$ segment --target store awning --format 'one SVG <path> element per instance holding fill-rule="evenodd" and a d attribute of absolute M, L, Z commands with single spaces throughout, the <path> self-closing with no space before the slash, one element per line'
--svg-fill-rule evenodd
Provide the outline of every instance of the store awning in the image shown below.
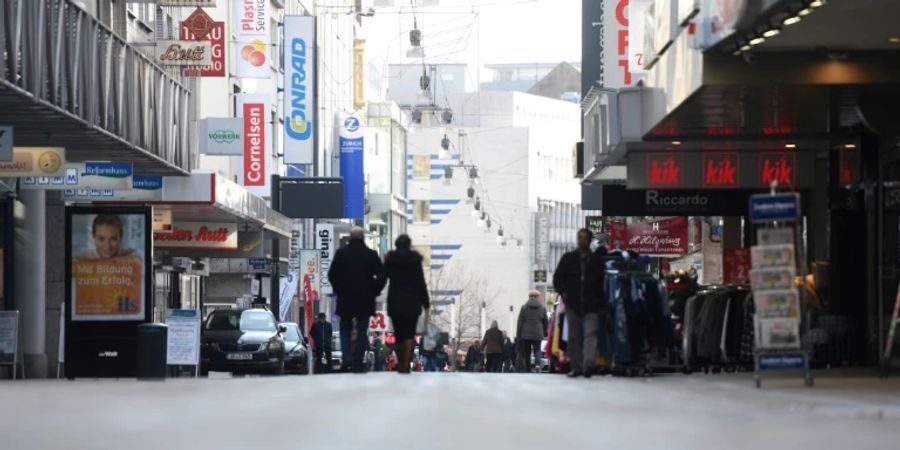
<path fill-rule="evenodd" d="M 101 200 L 91 197 L 66 196 L 65 200 L 73 202 L 89 201 L 96 204 L 148 204 L 161 209 L 171 210 L 173 221 L 181 222 L 235 223 L 243 230 L 265 230 L 287 238 L 291 236 L 292 220 L 269 207 L 264 199 L 248 192 L 245 188 L 218 174 L 198 172 L 194 172 L 186 177 L 171 176 L 159 177 L 157 182 L 139 186 L 136 181 L 136 189 L 128 191 L 116 191 Z"/>

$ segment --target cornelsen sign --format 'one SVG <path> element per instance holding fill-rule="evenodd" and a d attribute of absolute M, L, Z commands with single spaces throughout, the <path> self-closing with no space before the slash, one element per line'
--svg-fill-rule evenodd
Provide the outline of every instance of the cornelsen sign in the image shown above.
<path fill-rule="evenodd" d="M 157 41 L 156 52 L 157 59 L 161 65 L 168 66 L 208 66 L 212 64 L 212 46 L 210 42 L 206 41 Z"/>
<path fill-rule="evenodd" d="M 243 158 L 239 158 L 241 165 L 241 184 L 252 193 L 261 196 L 267 196 L 271 194 L 269 184 L 270 177 L 271 133 L 269 96 L 265 94 L 238 94 L 236 98 L 236 113 L 241 116 L 243 125 Z"/>

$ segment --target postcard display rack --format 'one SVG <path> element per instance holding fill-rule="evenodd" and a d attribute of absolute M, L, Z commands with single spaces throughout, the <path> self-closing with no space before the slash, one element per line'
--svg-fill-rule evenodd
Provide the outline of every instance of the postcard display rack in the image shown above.
<path fill-rule="evenodd" d="M 750 277 L 755 307 L 754 323 L 756 344 L 754 380 L 758 388 L 762 386 L 762 375 L 775 372 L 790 373 L 802 373 L 806 386 L 811 387 L 814 382 L 809 366 L 809 353 L 802 347 L 802 335 L 808 323 L 804 318 L 805 292 L 797 288 L 795 281 L 797 274 L 805 277 L 805 257 L 801 237 L 800 196 L 795 193 L 783 194 L 762 194 L 752 196 L 750 202 L 750 217 L 756 236 L 757 245 L 751 248 L 752 267 Z"/>

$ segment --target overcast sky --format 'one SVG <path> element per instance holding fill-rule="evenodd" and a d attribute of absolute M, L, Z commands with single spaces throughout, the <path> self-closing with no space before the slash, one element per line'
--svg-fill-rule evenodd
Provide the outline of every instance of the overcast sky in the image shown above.
<path fill-rule="evenodd" d="M 390 63 L 412 63 L 420 60 L 406 58 L 406 51 L 409 47 L 408 31 L 413 28 L 413 17 L 422 31 L 427 63 L 467 63 L 473 73 L 480 60 L 481 65 L 496 63 L 580 62 L 581 50 L 581 0 L 440 0 L 440 6 L 411 8 L 408 0 L 396 0 L 396 7 L 379 8 L 375 16 L 366 20 L 364 28 L 367 36 L 367 60 L 386 60 Z M 481 73 L 483 81 L 488 75 Z"/>

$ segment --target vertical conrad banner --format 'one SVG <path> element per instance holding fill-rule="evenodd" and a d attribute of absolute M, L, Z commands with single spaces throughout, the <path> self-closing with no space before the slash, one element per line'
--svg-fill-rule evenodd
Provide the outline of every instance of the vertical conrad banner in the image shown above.
<path fill-rule="evenodd" d="M 284 16 L 284 41 L 283 45 L 284 75 L 283 85 L 284 89 L 284 163 L 289 164 L 313 164 L 315 148 L 315 125 L 316 121 L 314 102 L 316 95 L 315 69 L 316 65 L 316 44 L 315 35 L 316 29 L 315 16 Z"/>
<path fill-rule="evenodd" d="M 270 29 L 270 18 L 267 11 L 269 0 L 232 0 L 234 5 L 232 31 L 236 37 L 235 54 L 236 76 L 240 78 L 269 78 L 271 74 L 269 50 L 271 45 Z"/>
<path fill-rule="evenodd" d="M 343 217 L 349 219 L 363 219 L 365 214 L 365 187 L 363 139 L 363 131 L 360 116 L 354 115 L 344 116 L 340 128 L 339 140 L 340 160 L 340 174 L 343 179 L 344 187 L 344 200 Z"/>
<path fill-rule="evenodd" d="M 235 114 L 243 120 L 243 154 L 240 160 L 241 173 L 240 178 L 241 184 L 251 192 L 262 197 L 270 196 L 270 188 L 269 183 L 270 177 L 271 133 L 269 96 L 264 94 L 238 94 L 235 98 L 236 103 Z"/>
<path fill-rule="evenodd" d="M 318 267 L 319 273 L 319 282 L 321 294 L 328 295 L 333 293 L 333 289 L 328 278 L 328 272 L 335 253 L 334 226 L 330 224 L 316 224 L 316 244 L 319 255 Z"/>

